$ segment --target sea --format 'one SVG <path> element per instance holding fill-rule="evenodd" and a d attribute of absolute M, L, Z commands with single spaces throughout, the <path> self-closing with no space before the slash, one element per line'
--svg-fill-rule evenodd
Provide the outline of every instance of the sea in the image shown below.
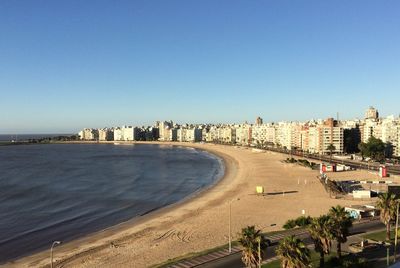
<path fill-rule="evenodd" d="M 225 174 L 222 160 L 216 156 L 201 150 L 179 146 L 138 144 L 41 144 L 37 145 L 0 146 L 0 264 L 43 250 L 49 249 L 53 241 L 67 242 L 94 232 L 99 231 L 126 221 L 134 221 L 151 212 L 186 199 L 217 182 Z"/>

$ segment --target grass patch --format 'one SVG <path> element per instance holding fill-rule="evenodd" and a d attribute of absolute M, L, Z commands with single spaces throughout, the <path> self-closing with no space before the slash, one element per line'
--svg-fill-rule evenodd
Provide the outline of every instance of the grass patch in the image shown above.
<path fill-rule="evenodd" d="M 263 233 L 263 235 L 267 238 L 271 237 L 270 236 L 282 234 L 285 234 L 289 231 L 287 230 L 282 230 L 278 231 L 274 231 L 266 233 Z M 299 227 L 294 230 L 306 230 L 306 228 L 304 227 Z"/>
<path fill-rule="evenodd" d="M 320 259 L 319 253 L 316 252 L 312 250 L 311 253 L 311 267 L 319 267 L 319 257 Z M 278 260 L 264 265 L 261 267 L 266 268 L 282 268 L 280 260 Z M 328 256 L 325 256 L 326 263 L 325 268 L 329 268 L 333 266 L 327 266 L 328 259 L 329 259 L 336 256 L 336 253 L 332 253 Z"/>
<path fill-rule="evenodd" d="M 365 239 L 368 239 L 378 241 L 386 241 L 386 230 L 377 232 L 373 233 L 371 233 L 361 236 Z M 395 230 L 391 230 L 390 235 L 390 242 L 394 242 L 395 238 Z M 398 235 L 398 239 L 400 238 L 399 233 L 400 235 L 400 227 L 398 230 L 399 234 Z"/>
<path fill-rule="evenodd" d="M 339 261 L 336 257 L 336 253 L 331 253 L 330 255 L 326 256 L 325 257 L 325 263 L 324 268 L 332 268 L 355 267 L 375 267 L 371 264 L 373 263 L 368 263 L 365 259 L 359 258 L 351 254 L 342 256 L 342 261 Z M 319 264 L 319 253 L 315 252 L 316 251 L 311 251 L 311 262 L 310 267 L 316 267 L 314 268 L 320 267 Z M 273 262 L 266 264 L 261 267 L 265 268 L 282 268 L 280 260 L 278 260 Z"/>

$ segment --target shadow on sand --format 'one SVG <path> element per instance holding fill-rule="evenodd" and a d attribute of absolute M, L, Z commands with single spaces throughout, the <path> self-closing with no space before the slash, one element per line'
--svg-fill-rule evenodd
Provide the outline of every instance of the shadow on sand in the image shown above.
<path fill-rule="evenodd" d="M 264 195 L 269 195 L 273 196 L 278 195 L 282 195 L 291 194 L 298 193 L 298 191 L 285 191 L 283 192 L 284 191 L 280 192 L 267 193 Z"/>

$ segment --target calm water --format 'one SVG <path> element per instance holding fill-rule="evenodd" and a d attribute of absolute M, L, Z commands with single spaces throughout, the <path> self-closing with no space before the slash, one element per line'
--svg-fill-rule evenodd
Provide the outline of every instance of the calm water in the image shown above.
<path fill-rule="evenodd" d="M 28 145 L 0 147 L 0 263 L 14 259 L 49 247 L 54 240 L 68 241 L 74 238 L 126 221 L 167 205 L 178 202 L 193 193 L 213 183 L 223 175 L 223 168 L 220 159 L 205 152 L 193 149 L 159 145 L 123 145 L 101 144 L 52 144 L 48 145 Z"/>

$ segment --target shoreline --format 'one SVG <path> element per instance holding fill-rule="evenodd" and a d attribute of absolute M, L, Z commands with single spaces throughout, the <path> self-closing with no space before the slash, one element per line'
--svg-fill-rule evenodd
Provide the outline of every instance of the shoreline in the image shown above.
<path fill-rule="evenodd" d="M 65 253 L 72 256 L 67 256 L 61 260 L 57 260 L 55 255 L 54 265 L 57 261 L 57 265 L 65 265 L 69 262 L 84 255 L 99 251 L 109 246 L 109 243 L 98 245 L 98 242 L 105 240 L 134 228 L 140 228 L 139 226 L 158 218 L 192 202 L 196 202 L 196 199 L 200 198 L 215 187 L 226 180 L 233 169 L 237 169 L 231 164 L 236 161 L 229 156 L 211 149 L 205 149 L 200 146 L 203 144 L 195 143 L 163 142 L 118 141 L 119 142 L 111 141 L 100 142 L 94 141 L 70 141 L 64 142 L 45 143 L 48 144 L 113 144 L 118 143 L 121 145 L 154 145 L 177 146 L 199 150 L 211 155 L 221 164 L 222 176 L 217 177 L 215 181 L 209 185 L 192 193 L 175 203 L 153 210 L 142 215 L 109 227 L 105 229 L 74 239 L 56 248 L 60 251 L 68 251 L 81 245 L 94 243 L 95 246 L 84 247 L 82 251 L 71 254 Z M 31 267 L 39 265 L 39 267 L 47 267 L 46 260 L 48 257 L 48 250 L 43 250 L 5 263 L 0 266 L 21 267 Z M 127 239 L 135 234 L 133 233 L 116 238 L 116 240 Z"/>
<path fill-rule="evenodd" d="M 237 238 L 241 228 L 251 224 L 264 232 L 281 230 L 286 220 L 300 216 L 302 210 L 306 209 L 306 215 L 317 216 L 325 213 L 331 206 L 340 205 L 364 204 L 367 202 L 331 199 L 316 177 L 318 172 L 296 165 L 282 163 L 286 156 L 275 152 L 258 152 L 248 148 L 213 144 L 150 142 L 134 142 L 138 144 L 158 144 L 172 146 L 184 146 L 204 150 L 223 159 L 225 164 L 225 175 L 218 183 L 186 201 L 163 208 L 143 217 L 136 222 L 129 221 L 109 228 L 105 230 L 57 247 L 54 253 L 54 259 L 60 267 L 149 267 L 177 257 L 223 245 L 228 242 L 228 233 L 229 205 L 232 201 L 232 231 L 233 239 Z M 49 264 L 48 250 L 7 264 L 10 267 L 42 267 Z M 255 195 L 255 187 L 260 185 L 266 189 L 266 196 Z M 361 171 L 349 174 L 349 176 L 368 176 L 366 172 Z"/>

